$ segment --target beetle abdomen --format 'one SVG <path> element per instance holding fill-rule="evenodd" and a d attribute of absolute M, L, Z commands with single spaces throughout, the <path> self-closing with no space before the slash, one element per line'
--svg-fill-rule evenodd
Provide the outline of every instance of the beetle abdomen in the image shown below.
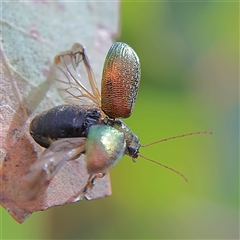
<path fill-rule="evenodd" d="M 87 110 L 75 105 L 60 105 L 62 106 L 57 106 L 49 110 L 43 112 L 35 117 L 32 121 L 30 125 L 30 133 L 36 142 L 43 147 L 47 148 L 50 146 L 51 142 L 60 138 L 83 137 L 87 137 L 88 132 L 89 128 L 93 125 L 100 124 L 100 120 L 101 114 L 100 110 L 96 109 L 91 109 Z"/>
<path fill-rule="evenodd" d="M 101 93 L 102 97 L 102 109 L 106 115 L 112 118 L 126 118 L 130 116 L 133 110 L 135 103 L 137 95 L 140 82 L 140 78 L 141 72 L 140 67 L 140 63 L 139 59 L 137 55 L 131 47 L 124 43 L 117 42 L 112 45 L 106 57 L 103 70 L 102 79 Z"/>

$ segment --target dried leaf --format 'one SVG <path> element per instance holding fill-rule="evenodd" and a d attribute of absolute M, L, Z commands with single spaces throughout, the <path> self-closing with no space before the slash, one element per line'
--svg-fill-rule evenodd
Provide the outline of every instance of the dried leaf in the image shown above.
<path fill-rule="evenodd" d="M 34 211 L 44 210 L 50 207 L 76 201 L 72 196 L 86 185 L 88 177 L 85 165 L 84 156 L 77 160 L 65 164 L 59 171 L 52 181 L 42 186 L 36 199 L 31 201 L 26 201 L 28 183 L 23 177 L 28 170 L 30 165 L 36 160 L 43 150 L 34 142 L 29 134 L 28 128 L 31 120 L 36 114 L 55 106 L 63 103 L 53 85 L 52 80 L 46 80 L 47 73 L 54 56 L 62 51 L 70 49 L 74 42 L 79 42 L 85 45 L 92 67 L 99 85 L 103 62 L 107 52 L 118 29 L 118 12 L 119 4 L 115 2 L 109 3 L 90 3 L 86 2 L 74 3 L 36 1 L 28 2 L 2 2 L 2 24 L 1 75 L 0 131 L 0 166 L 1 172 L 0 191 L 0 201 L 2 206 L 7 209 L 15 220 L 21 223 Z M 93 199 L 110 195 L 111 191 L 109 179 L 109 174 L 101 179 L 97 179 L 96 183 L 89 193 Z M 83 199 L 82 194 L 77 200 Z M 110 14 L 105 14 L 106 10 Z"/>

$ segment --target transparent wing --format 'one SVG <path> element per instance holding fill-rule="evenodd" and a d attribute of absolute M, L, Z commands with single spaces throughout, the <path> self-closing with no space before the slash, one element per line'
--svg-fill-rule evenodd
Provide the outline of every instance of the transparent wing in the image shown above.
<path fill-rule="evenodd" d="M 56 80 L 56 85 L 62 99 L 67 103 L 80 105 L 87 108 L 91 107 L 91 108 L 95 107 L 100 108 L 101 102 L 101 96 L 92 70 L 84 47 L 80 43 L 75 43 L 70 51 L 68 51 L 61 53 L 55 57 L 53 66 L 50 71 L 50 76 Z"/>
<path fill-rule="evenodd" d="M 40 185 L 53 178 L 65 162 L 75 159 L 80 156 L 85 149 L 86 138 L 65 138 L 56 141 L 52 143 L 50 147 L 46 149 L 36 162 L 30 167 L 29 172 L 25 176 L 25 180 L 29 181 L 29 185 L 28 194 L 27 198 L 29 199 L 34 198 L 37 194 Z"/>

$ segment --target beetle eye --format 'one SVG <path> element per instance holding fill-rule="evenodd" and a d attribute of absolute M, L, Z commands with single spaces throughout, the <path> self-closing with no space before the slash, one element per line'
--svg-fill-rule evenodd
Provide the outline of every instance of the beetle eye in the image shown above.
<path fill-rule="evenodd" d="M 134 146 L 130 146 L 128 147 L 127 148 L 130 156 L 131 156 L 135 158 L 139 157 L 138 156 L 137 153 L 138 155 L 138 151 Z"/>

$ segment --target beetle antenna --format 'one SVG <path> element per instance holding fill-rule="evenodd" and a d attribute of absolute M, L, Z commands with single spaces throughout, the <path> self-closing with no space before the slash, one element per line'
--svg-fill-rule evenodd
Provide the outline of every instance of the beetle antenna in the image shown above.
<path fill-rule="evenodd" d="M 179 175 L 187 182 L 188 182 L 188 180 L 183 174 L 172 168 L 162 164 L 154 160 L 150 159 L 146 157 L 145 157 L 139 153 L 138 152 L 138 156 L 144 159 L 159 165 L 172 171 Z"/>
<path fill-rule="evenodd" d="M 213 134 L 213 132 L 209 131 L 205 131 L 201 132 L 193 132 L 185 134 L 180 135 L 167 138 L 160 140 L 147 144 L 141 145 L 141 147 L 147 147 L 152 145 L 157 144 L 161 142 L 163 142 L 174 139 L 179 138 L 190 136 L 194 135 L 205 134 Z"/>

